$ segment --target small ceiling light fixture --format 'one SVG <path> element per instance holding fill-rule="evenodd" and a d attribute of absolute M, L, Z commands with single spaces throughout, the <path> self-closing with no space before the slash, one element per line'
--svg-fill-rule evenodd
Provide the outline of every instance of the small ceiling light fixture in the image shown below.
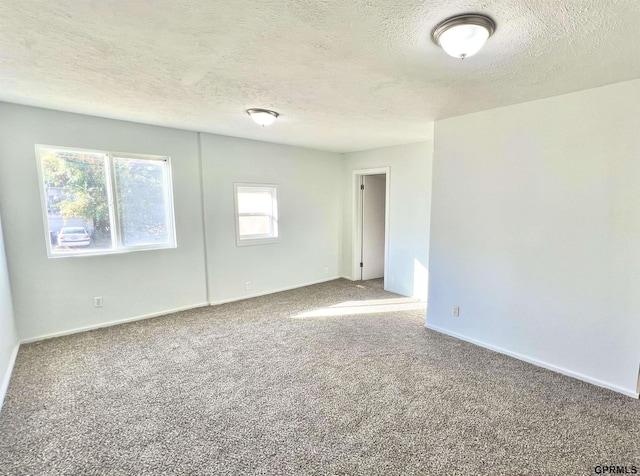
<path fill-rule="evenodd" d="M 465 14 L 452 17 L 442 22 L 435 27 L 431 34 L 432 40 L 444 50 L 448 54 L 457 58 L 464 59 L 477 53 L 483 46 L 487 40 L 494 32 L 496 28 L 495 22 L 489 16 L 478 14 Z"/>
<path fill-rule="evenodd" d="M 270 110 L 258 108 L 247 109 L 247 114 L 251 117 L 253 121 L 262 126 L 268 126 L 274 123 L 279 116 L 277 112 Z"/>

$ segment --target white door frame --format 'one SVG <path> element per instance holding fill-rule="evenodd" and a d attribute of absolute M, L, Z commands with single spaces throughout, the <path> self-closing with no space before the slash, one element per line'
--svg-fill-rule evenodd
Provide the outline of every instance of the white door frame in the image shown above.
<path fill-rule="evenodd" d="M 384 288 L 386 291 L 389 277 L 389 234 L 390 212 L 390 166 L 384 167 L 353 170 L 352 175 L 352 199 L 353 204 L 352 211 L 352 248 L 353 252 L 352 269 L 352 277 L 354 281 L 359 280 L 360 274 L 360 263 L 362 248 L 362 232 L 360 218 L 362 211 L 362 205 L 360 189 L 360 177 L 366 175 L 385 175 L 385 235 L 384 258 Z"/>

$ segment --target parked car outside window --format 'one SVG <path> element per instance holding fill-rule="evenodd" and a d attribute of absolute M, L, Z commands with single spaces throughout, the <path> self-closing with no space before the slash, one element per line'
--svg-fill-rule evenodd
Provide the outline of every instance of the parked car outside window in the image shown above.
<path fill-rule="evenodd" d="M 58 234 L 57 241 L 59 246 L 74 247 L 81 247 L 90 246 L 91 240 L 90 236 L 84 227 L 63 227 Z"/>

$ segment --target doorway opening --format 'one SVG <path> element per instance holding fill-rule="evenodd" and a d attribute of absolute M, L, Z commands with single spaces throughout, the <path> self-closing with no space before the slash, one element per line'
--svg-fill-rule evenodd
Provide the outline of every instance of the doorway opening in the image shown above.
<path fill-rule="evenodd" d="M 353 174 L 354 211 L 353 222 L 353 271 L 352 275 L 354 280 L 365 280 L 379 278 L 384 278 L 384 289 L 387 289 L 389 274 L 389 245 L 389 207 L 390 171 L 389 167 L 355 170 Z"/>

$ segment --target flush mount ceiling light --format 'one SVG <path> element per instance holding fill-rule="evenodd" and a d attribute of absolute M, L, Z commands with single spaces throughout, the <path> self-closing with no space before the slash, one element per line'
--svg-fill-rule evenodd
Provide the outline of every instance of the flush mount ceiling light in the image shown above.
<path fill-rule="evenodd" d="M 268 126 L 274 123 L 280 114 L 271 110 L 257 108 L 253 108 L 246 111 L 251 118 L 259 125 L 263 126 Z"/>
<path fill-rule="evenodd" d="M 441 46 L 446 53 L 454 57 L 464 59 L 477 53 L 483 46 L 487 40 L 494 32 L 496 28 L 495 22 L 487 16 L 478 14 L 465 14 L 449 18 L 442 22 L 435 27 L 431 34 L 432 39 L 437 45 Z"/>

